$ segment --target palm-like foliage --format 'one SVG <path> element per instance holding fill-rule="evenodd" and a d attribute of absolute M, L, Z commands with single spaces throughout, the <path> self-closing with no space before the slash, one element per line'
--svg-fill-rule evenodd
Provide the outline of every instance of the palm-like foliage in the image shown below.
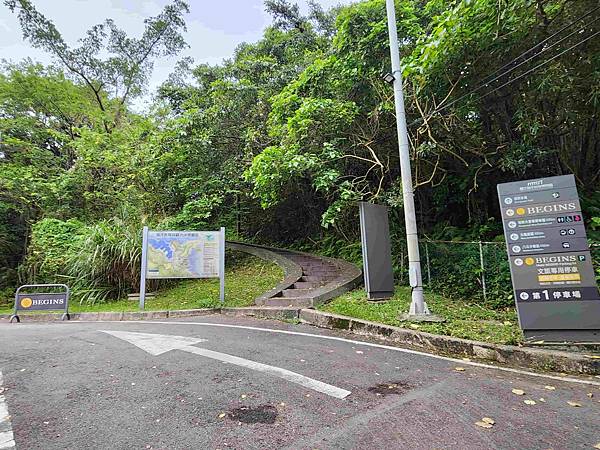
<path fill-rule="evenodd" d="M 121 219 L 116 218 L 107 221 L 103 221 L 90 227 L 79 248 L 70 257 L 68 265 L 74 291 L 80 302 L 92 303 L 122 297 L 133 289 L 139 287 L 141 248 L 141 236 L 139 224 L 130 224 Z"/>

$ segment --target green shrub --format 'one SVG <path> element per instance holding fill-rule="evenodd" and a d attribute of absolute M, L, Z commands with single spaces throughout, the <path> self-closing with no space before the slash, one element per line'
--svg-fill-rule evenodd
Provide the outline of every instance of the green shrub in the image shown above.
<path fill-rule="evenodd" d="M 121 219 L 114 218 L 109 220 L 102 221 L 88 228 L 85 236 L 70 255 L 68 261 L 69 270 L 75 295 L 82 302 L 92 303 L 120 298 L 139 288 L 141 252 L 141 227 L 139 223 L 128 223 Z"/>
<path fill-rule="evenodd" d="M 87 231 L 83 223 L 73 219 L 66 221 L 49 218 L 44 218 L 32 225 L 31 237 L 26 258 L 20 269 L 20 277 L 22 282 L 33 283 L 62 283 L 69 278 L 69 263 L 71 255 L 76 252 Z"/>

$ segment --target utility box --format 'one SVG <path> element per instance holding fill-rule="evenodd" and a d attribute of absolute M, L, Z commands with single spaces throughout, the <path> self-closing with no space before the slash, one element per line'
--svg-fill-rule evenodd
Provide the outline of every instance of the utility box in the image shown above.
<path fill-rule="evenodd" d="M 386 206 L 363 202 L 359 202 L 364 281 L 367 294 L 369 300 L 390 299 L 394 293 L 394 280 L 392 262 L 388 215 L 388 210 Z"/>

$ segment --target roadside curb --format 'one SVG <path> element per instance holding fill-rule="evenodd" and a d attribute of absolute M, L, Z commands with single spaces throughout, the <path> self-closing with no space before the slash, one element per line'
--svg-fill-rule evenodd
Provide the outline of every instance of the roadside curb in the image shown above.
<path fill-rule="evenodd" d="M 590 358 L 585 355 L 562 351 L 531 348 L 487 343 L 411 330 L 314 310 L 302 309 L 299 318 L 301 322 L 322 328 L 346 330 L 358 335 L 380 338 L 388 342 L 399 343 L 426 350 L 446 354 L 464 357 L 471 357 L 524 368 L 567 373 L 594 375 L 600 374 L 600 360 Z"/>
<path fill-rule="evenodd" d="M 180 318 L 202 316 L 221 313 L 221 308 L 205 308 L 201 309 L 177 310 L 139 311 L 103 312 L 91 312 L 69 313 L 70 321 L 124 321 L 151 320 L 171 318 Z M 54 313 L 45 313 L 43 314 L 33 314 L 19 317 L 25 318 L 26 322 L 30 321 L 39 322 L 47 321 L 52 322 L 61 320 L 62 313 L 58 314 Z M 9 320 L 12 315 L 0 315 L 0 323 Z"/>
<path fill-rule="evenodd" d="M 374 337 L 393 344 L 401 344 L 427 351 L 462 357 L 475 358 L 523 368 L 577 374 L 596 375 L 600 374 L 600 359 L 592 359 L 583 354 L 561 351 L 494 344 L 434 334 L 397 327 L 315 310 L 290 307 L 227 307 L 199 309 L 127 312 L 86 312 L 70 314 L 72 321 L 128 321 L 194 317 L 218 314 L 230 316 L 247 316 L 284 321 L 297 321 L 320 328 L 348 331 L 361 336 Z M 26 321 L 60 321 L 61 314 L 37 314 L 27 315 Z M 11 315 L 0 315 L 0 323 L 8 320 Z"/>
<path fill-rule="evenodd" d="M 221 314 L 232 316 L 248 316 L 266 319 L 299 321 L 301 309 L 292 307 L 242 307 L 240 308 L 221 308 Z"/>

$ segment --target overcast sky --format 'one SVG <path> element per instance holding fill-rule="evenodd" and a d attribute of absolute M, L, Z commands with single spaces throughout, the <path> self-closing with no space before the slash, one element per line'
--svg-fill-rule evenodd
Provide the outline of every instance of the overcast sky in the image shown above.
<path fill-rule="evenodd" d="M 240 42 L 254 42 L 261 37 L 263 29 L 270 23 L 271 19 L 264 11 L 263 0 L 188 0 L 190 7 L 190 13 L 186 18 L 187 27 L 186 40 L 190 47 L 176 58 L 164 59 L 156 62 L 149 89 L 153 90 L 167 78 L 177 60 L 184 56 L 192 56 L 196 63 L 206 63 L 215 64 L 232 55 L 235 48 Z M 32 0 L 38 10 L 52 20 L 69 44 L 74 45 L 90 27 L 110 17 L 130 35 L 138 37 L 142 33 L 144 18 L 157 15 L 169 0 Z M 15 62 L 27 57 L 43 63 L 51 63 L 51 58 L 41 50 L 35 49 L 22 39 L 22 33 L 15 14 L 11 13 L 5 5 L 0 1 L 0 57 Z M 326 8 L 339 4 L 350 4 L 353 0 L 318 0 Z M 306 0 L 296 0 L 301 6 L 306 11 Z"/>

